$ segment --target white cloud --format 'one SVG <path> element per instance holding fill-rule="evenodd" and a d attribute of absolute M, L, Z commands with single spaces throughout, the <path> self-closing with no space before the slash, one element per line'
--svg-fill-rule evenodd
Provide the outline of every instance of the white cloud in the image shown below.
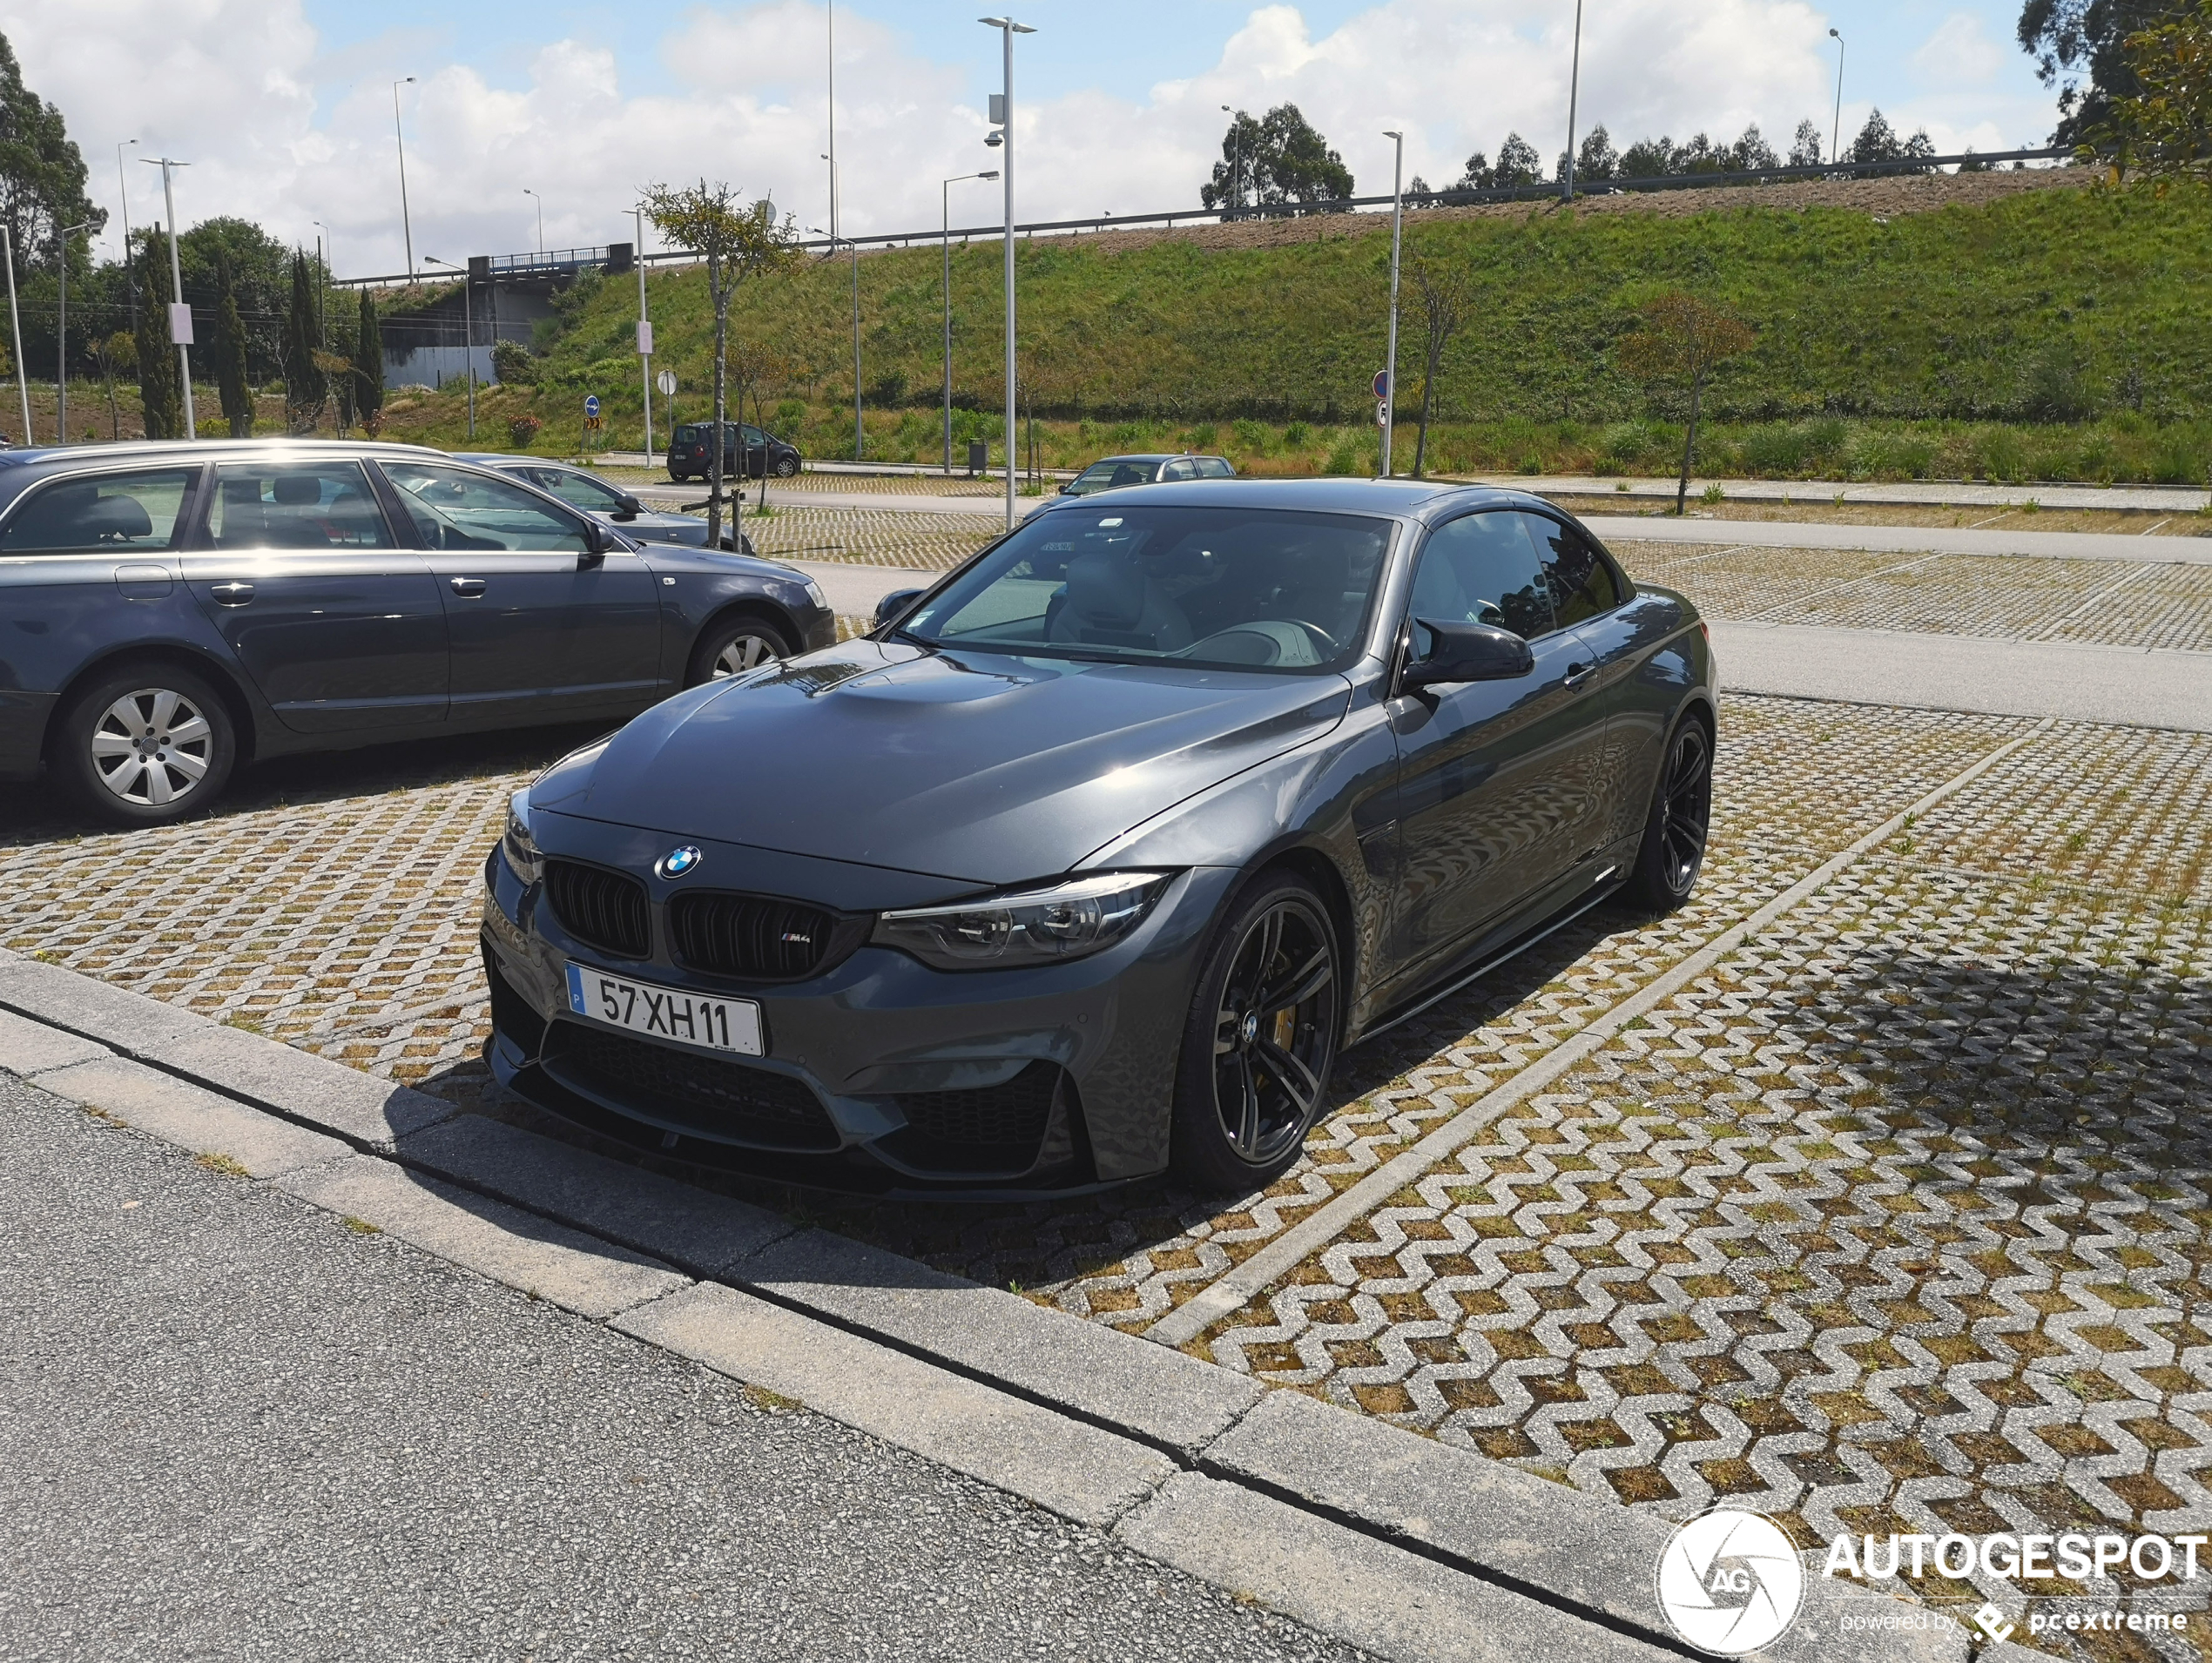
<path fill-rule="evenodd" d="M 826 223 L 819 0 L 786 0 L 677 15 L 661 45 L 662 78 L 652 90 L 624 85 L 610 52 L 567 39 L 542 45 L 513 85 L 496 85 L 469 64 L 428 67 L 417 35 L 361 41 L 326 59 L 297 0 L 0 0 L 0 20 L 36 90 L 61 106 L 91 166 L 95 199 L 114 205 L 113 142 L 134 135 L 195 163 L 178 181 L 180 217 L 246 214 L 290 239 L 330 226 L 341 273 L 399 270 L 401 243 L 389 81 L 419 65 L 424 79 L 405 90 L 408 192 L 415 249 L 454 259 L 529 248 L 536 231 L 527 185 L 544 192 L 548 244 L 587 246 L 624 237 L 639 186 L 702 175 L 772 194 L 808 226 Z M 1548 165 L 1565 140 L 1570 0 L 1381 0 L 1318 37 L 1293 4 L 1255 8 L 1209 70 L 1155 86 L 1141 102 L 1088 90 L 1020 107 L 1016 209 L 1025 219 L 1193 205 L 1221 142 L 1223 103 L 1258 111 L 1292 100 L 1343 153 L 1364 193 L 1388 189 L 1391 126 L 1406 127 L 1407 173 L 1444 184 L 1474 148 L 1493 155 L 1509 129 L 1530 139 Z M 1617 0 L 1585 15 L 1580 129 L 1603 123 L 1619 143 L 1662 132 L 1731 138 L 1754 120 L 1782 146 L 1801 117 L 1825 114 L 1831 87 L 1824 19 L 1807 0 Z M 840 9 L 838 40 L 839 143 L 845 228 L 866 233 L 934 226 L 941 178 L 995 165 L 981 112 L 962 98 L 997 76 L 927 56 L 901 32 Z M 954 221 L 987 222 L 998 210 L 995 191 L 955 187 Z M 132 220 L 152 219 L 158 177 L 133 165 Z M 1929 119 L 1932 134 L 1995 145 L 1971 118 L 1953 128 Z M 313 90 L 344 76 L 350 89 L 318 104 Z"/>
<path fill-rule="evenodd" d="M 1947 17 L 1912 55 L 1911 62 L 1917 76 L 1926 84 L 1942 87 L 1981 87 L 1995 80 L 2009 61 L 2007 50 L 1988 37 L 1979 17 L 1966 12 L 1955 12 Z"/>

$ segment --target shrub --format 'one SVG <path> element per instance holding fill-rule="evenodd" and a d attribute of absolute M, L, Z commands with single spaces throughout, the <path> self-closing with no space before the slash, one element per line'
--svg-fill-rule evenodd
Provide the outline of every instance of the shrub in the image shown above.
<path fill-rule="evenodd" d="M 1340 438 L 1328 451 L 1324 465 L 1324 472 L 1330 476 L 1347 476 L 1353 474 L 1357 466 L 1357 456 L 1352 440 Z"/>
<path fill-rule="evenodd" d="M 1231 432 L 1237 446 L 1244 451 L 1259 454 L 1266 454 L 1271 436 L 1270 430 L 1264 423 L 1251 420 L 1238 420 L 1232 424 Z"/>
<path fill-rule="evenodd" d="M 1307 424 L 1303 421 L 1292 421 L 1285 428 L 1283 437 L 1285 445 L 1291 447 L 1300 447 L 1308 443 L 1311 436 Z"/>
<path fill-rule="evenodd" d="M 1762 475 L 1793 475 L 1803 470 L 1811 448 L 1809 434 L 1790 423 L 1770 423 L 1752 428 L 1742 434 L 1737 443 L 1750 471 Z"/>
<path fill-rule="evenodd" d="M 543 422 L 534 415 L 524 414 L 513 418 L 509 424 L 511 440 L 517 448 L 526 448 L 532 444 L 543 428 Z"/>
<path fill-rule="evenodd" d="M 529 350 L 517 342 L 502 340 L 494 343 L 491 354 L 494 376 L 501 383 L 530 384 L 537 379 L 536 361 Z"/>
<path fill-rule="evenodd" d="M 1186 435 L 1188 442 L 1186 448 L 1194 451 L 1211 451 L 1217 443 L 1217 433 L 1216 427 L 1211 423 L 1201 423 L 1191 428 Z"/>

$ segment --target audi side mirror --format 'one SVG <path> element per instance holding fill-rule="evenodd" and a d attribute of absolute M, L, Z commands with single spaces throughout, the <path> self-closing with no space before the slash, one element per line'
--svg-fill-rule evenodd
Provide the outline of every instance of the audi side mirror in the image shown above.
<path fill-rule="evenodd" d="M 1074 481 L 1062 482 L 1057 490 L 1057 495 L 1069 495 L 1074 494 Z"/>
<path fill-rule="evenodd" d="M 641 511 L 641 505 L 636 495 L 623 494 L 620 498 L 618 509 L 612 517 L 619 521 L 628 521 L 636 519 Z"/>
<path fill-rule="evenodd" d="M 873 626 L 877 629 L 887 627 L 901 616 L 925 591 L 921 589 L 911 588 L 894 591 L 883 596 L 878 603 L 873 616 Z"/>
<path fill-rule="evenodd" d="M 1533 652 L 1526 640 L 1508 630 L 1486 623 L 1415 619 L 1416 624 L 1431 634 L 1428 651 L 1408 664 L 1402 680 L 1407 692 L 1434 685 L 1517 678 L 1530 674 L 1535 667 Z"/>

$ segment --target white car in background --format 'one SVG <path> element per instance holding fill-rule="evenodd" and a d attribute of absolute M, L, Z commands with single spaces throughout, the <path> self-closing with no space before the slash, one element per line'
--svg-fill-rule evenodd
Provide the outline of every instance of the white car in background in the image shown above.
<path fill-rule="evenodd" d="M 457 453 L 455 459 L 486 467 L 543 489 L 631 539 L 705 548 L 708 530 L 705 519 L 694 515 L 661 512 L 644 508 L 637 497 L 581 468 L 503 453 Z M 725 549 L 749 555 L 758 552 L 740 531 L 735 540 L 725 531 L 722 545 Z"/>

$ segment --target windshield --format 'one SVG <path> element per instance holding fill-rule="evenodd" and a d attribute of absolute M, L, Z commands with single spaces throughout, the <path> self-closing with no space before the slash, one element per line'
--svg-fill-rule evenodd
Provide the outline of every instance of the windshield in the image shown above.
<path fill-rule="evenodd" d="M 1207 666 L 1312 673 L 1345 668 L 1358 657 L 1391 540 L 1392 522 L 1369 516 L 1251 508 L 1131 506 L 1115 511 L 1099 508 L 1044 513 L 1024 524 L 934 596 L 903 625 L 900 632 L 926 644 L 1038 656 L 1139 662 L 1169 660 Z"/>

